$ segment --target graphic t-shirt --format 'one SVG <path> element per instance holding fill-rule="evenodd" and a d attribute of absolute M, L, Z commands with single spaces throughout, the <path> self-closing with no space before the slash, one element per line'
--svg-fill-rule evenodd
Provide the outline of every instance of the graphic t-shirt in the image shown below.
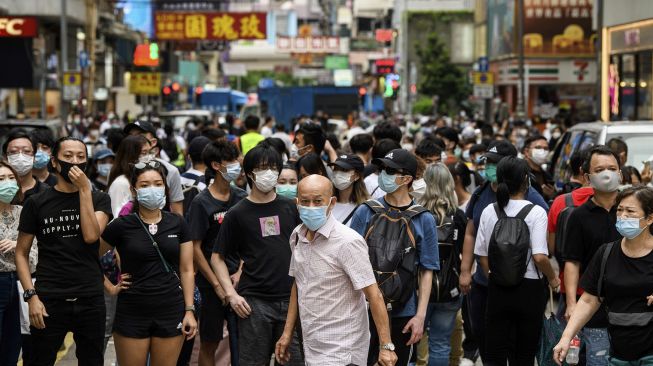
<path fill-rule="evenodd" d="M 110 245 L 116 248 L 120 256 L 122 273 L 130 273 L 132 285 L 124 293 L 132 295 L 164 295 L 179 289 L 179 281 L 171 270 L 167 273 L 164 265 L 145 228 L 149 229 L 150 225 L 146 223 L 144 229 L 135 213 L 115 219 L 109 223 L 102 235 L 102 239 Z M 162 218 L 156 225 L 156 231 L 152 236 L 157 243 L 160 251 L 167 262 L 179 274 L 180 245 L 190 241 L 190 235 L 186 224 L 182 217 L 162 210 Z"/>
<path fill-rule="evenodd" d="M 245 191 L 235 187 L 231 187 L 229 201 L 221 201 L 217 199 L 206 189 L 199 193 L 193 200 L 191 204 L 186 218 L 191 235 L 191 240 L 200 240 L 202 251 L 206 260 L 210 263 L 210 258 L 212 254 L 215 242 L 227 211 L 248 195 Z M 229 254 L 226 260 L 230 273 L 236 272 L 239 264 L 239 258 Z M 198 270 L 196 280 L 198 287 L 211 287 L 211 285 Z"/>
<path fill-rule="evenodd" d="M 85 243 L 82 235 L 80 219 L 80 200 L 78 192 L 70 193 L 61 192 L 52 187 L 32 196 L 25 203 L 20 218 L 19 231 L 36 236 L 38 242 L 39 254 L 37 269 L 36 289 L 40 297 L 67 298 L 101 296 L 103 292 L 103 275 L 99 260 L 99 240 L 92 244 Z M 109 195 L 95 190 L 92 194 L 94 212 L 104 212 L 109 218 L 112 216 Z"/>
<path fill-rule="evenodd" d="M 277 196 L 274 201 L 267 203 L 254 203 L 247 199 L 243 199 L 229 210 L 223 220 L 215 246 L 214 251 L 225 257 L 232 253 L 238 255 L 243 261 L 243 272 L 238 287 L 238 291 L 241 296 L 251 296 L 272 301 L 285 300 L 289 298 L 292 280 L 288 273 L 291 256 L 291 250 L 289 240 L 291 233 L 301 223 L 296 205 L 292 200 Z"/>

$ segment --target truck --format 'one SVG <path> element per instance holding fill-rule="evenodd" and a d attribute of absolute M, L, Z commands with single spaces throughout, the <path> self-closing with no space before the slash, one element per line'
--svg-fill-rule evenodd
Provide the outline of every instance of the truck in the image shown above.
<path fill-rule="evenodd" d="M 231 114 L 238 115 L 243 107 L 248 101 L 248 97 L 246 93 L 228 88 L 219 88 L 217 89 L 205 90 L 197 96 L 198 101 L 197 102 L 200 109 L 208 110 L 217 114 Z"/>
<path fill-rule="evenodd" d="M 347 119 L 348 114 L 359 110 L 360 102 L 358 87 L 312 86 L 274 87 L 258 88 L 258 103 L 245 106 L 242 115 L 251 114 L 258 114 L 265 117 L 270 116 L 274 117 L 277 123 L 290 127 L 292 119 L 301 115 L 311 116 L 317 112 L 321 111 L 335 118 Z"/>

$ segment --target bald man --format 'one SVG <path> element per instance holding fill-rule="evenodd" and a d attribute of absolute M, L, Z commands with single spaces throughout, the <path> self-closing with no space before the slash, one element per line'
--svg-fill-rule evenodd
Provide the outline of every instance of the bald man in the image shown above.
<path fill-rule="evenodd" d="M 365 298 L 369 301 L 372 314 L 382 345 L 390 345 L 379 351 L 379 365 L 393 366 L 398 358 L 392 350 L 388 316 L 383 298 L 377 286 L 370 261 L 366 242 L 358 233 L 337 221 L 331 214 L 336 202 L 331 181 L 327 178 L 319 175 L 311 175 L 301 180 L 298 186 L 297 204 L 302 222 L 293 232 L 290 241 L 293 253 L 288 274 L 294 279 L 285 330 L 277 343 L 275 353 L 278 362 L 285 363 L 290 357 L 288 350 L 299 311 L 304 344 L 306 366 L 367 365 L 370 333 Z"/>

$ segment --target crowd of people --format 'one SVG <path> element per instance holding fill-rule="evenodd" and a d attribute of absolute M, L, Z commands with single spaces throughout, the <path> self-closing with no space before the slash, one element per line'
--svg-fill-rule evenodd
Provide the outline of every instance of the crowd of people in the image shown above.
<path fill-rule="evenodd" d="M 49 131 L 14 129 L 4 138 L 0 174 L 0 365 L 16 365 L 22 355 L 23 365 L 53 365 L 67 333 L 72 332 L 80 365 L 102 365 L 109 340 L 113 337 L 118 365 L 189 365 L 196 334 L 199 338 L 198 365 L 226 364 L 252 366 L 271 365 L 466 365 L 533 365 L 541 343 L 544 310 L 551 291 L 561 291 L 557 318 L 566 328 L 549 361 L 562 364 L 576 335 L 581 341 L 580 365 L 644 365 L 653 363 L 653 290 L 647 286 L 653 275 L 653 191 L 650 172 L 626 166 L 628 148 L 620 139 L 574 153 L 566 164 L 569 178 L 557 184 L 550 173 L 550 153 L 565 128 L 559 124 L 536 125 L 507 121 L 495 125 L 462 119 L 430 118 L 418 121 L 389 118 L 368 126 L 364 121 L 334 132 L 325 118 L 297 118 L 289 127 L 251 115 L 243 121 L 228 115 L 225 123 L 191 119 L 181 131 L 147 117 L 133 122 L 116 118 L 72 124 L 67 136 L 55 140 Z M 228 359 L 223 358 L 220 342 L 228 342 Z"/>

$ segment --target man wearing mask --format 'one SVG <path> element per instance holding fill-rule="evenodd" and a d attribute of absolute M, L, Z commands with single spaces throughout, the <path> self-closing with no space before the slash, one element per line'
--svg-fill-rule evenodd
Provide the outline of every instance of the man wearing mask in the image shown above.
<path fill-rule="evenodd" d="M 564 277 L 566 308 L 565 317 L 567 321 L 577 305 L 579 280 L 595 253 L 601 245 L 617 240 L 621 237 L 616 228 L 616 209 L 615 202 L 622 179 L 619 156 L 607 147 L 600 145 L 592 148 L 587 154 L 582 168 L 594 191 L 594 195 L 589 200 L 572 211 L 568 218 L 565 244 L 562 255 L 565 263 L 564 268 Z M 606 356 L 609 351 L 610 344 L 607 331 L 608 321 L 606 315 L 608 311 L 600 310 L 594 315 L 582 330 L 583 337 L 586 341 L 586 357 L 587 365 L 607 365 Z"/>
<path fill-rule="evenodd" d="M 183 216 L 183 205 L 184 197 L 179 170 L 173 165 L 162 159 L 155 159 L 154 155 L 149 155 L 142 160 L 156 160 L 164 166 L 167 172 L 166 177 L 166 183 L 169 191 L 170 205 L 170 211 Z M 124 129 L 124 133 L 127 135 L 136 135 L 141 134 L 150 142 L 151 150 L 161 147 L 158 144 L 158 140 L 156 137 L 156 130 L 150 122 L 144 121 L 138 121 L 128 124 Z"/>
<path fill-rule="evenodd" d="M 442 127 L 435 130 L 435 135 L 439 137 L 443 140 L 445 144 L 445 148 L 446 158 L 443 162 L 446 164 L 451 164 L 457 162 L 460 157 L 460 150 L 458 147 L 459 139 L 458 132 L 454 128 L 448 127 Z"/>
<path fill-rule="evenodd" d="M 286 319 L 291 291 L 292 280 L 288 273 L 291 255 L 289 240 L 291 233 L 301 223 L 295 202 L 277 195 L 275 189 L 283 165 L 281 155 L 268 143 L 262 142 L 247 153 L 244 158 L 243 167 L 251 193 L 231 208 L 223 218 L 211 259 L 211 264 L 221 287 L 224 289 L 227 302 L 239 317 L 238 334 L 239 362 L 244 365 L 266 365 L 274 352 L 275 342 L 281 337 Z M 227 262 L 230 255 L 235 255 L 242 259 L 242 274 L 236 290 L 231 278 Z M 288 365 L 304 365 L 297 338 L 294 337 L 290 352 L 291 356 Z"/>
<path fill-rule="evenodd" d="M 530 137 L 525 140 L 522 152 L 527 163 L 534 178 L 531 183 L 534 188 L 540 193 L 547 202 L 551 201 L 555 196 L 557 192 L 556 191 L 553 180 L 549 174 L 541 167 L 548 162 L 549 147 L 546 138 L 543 136 L 539 135 Z"/>
<path fill-rule="evenodd" d="M 32 365 L 52 365 L 67 333 L 72 331 L 77 347 L 78 363 L 84 365 L 103 365 L 103 354 L 105 322 L 105 306 L 103 292 L 103 275 L 98 256 L 100 236 L 111 217 L 110 199 L 107 194 L 91 190 L 91 183 L 84 173 L 87 161 L 86 144 L 75 138 L 63 137 L 54 144 L 52 164 L 58 176 L 57 185 L 29 198 L 25 203 L 20 219 L 16 253 L 16 264 L 18 276 L 25 291 L 23 297 L 29 306 L 33 352 Z M 39 243 L 38 277 L 34 286 L 28 263 L 28 257 L 35 236 Z"/>
<path fill-rule="evenodd" d="M 307 365 L 366 365 L 369 342 L 369 325 L 365 298 L 369 299 L 370 309 L 382 344 L 391 344 L 388 316 L 382 295 L 378 288 L 370 262 L 367 245 L 361 236 L 336 220 L 332 213 L 337 198 L 332 195 L 333 186 L 327 178 L 317 175 L 312 175 L 303 179 L 298 186 L 297 206 L 303 223 L 294 230 L 290 242 L 294 243 L 289 275 L 295 279 L 291 294 L 289 310 L 283 334 L 277 343 L 275 354 L 278 362 L 286 362 L 290 356 L 288 350 L 299 312 L 301 312 L 302 332 Z M 379 365 L 394 365 L 397 358 L 393 351 L 380 349 Z M 315 268 L 325 269 L 319 277 L 312 274 Z"/>
<path fill-rule="evenodd" d="M 108 178 L 114 162 L 115 158 L 115 154 L 111 150 L 107 149 L 102 149 L 97 151 L 93 157 L 93 162 L 95 165 L 97 176 L 93 179 L 93 183 L 98 190 L 105 192 L 107 191 Z"/>
<path fill-rule="evenodd" d="M 54 144 L 54 139 L 50 130 L 44 129 L 35 129 L 30 132 L 30 136 L 31 138 L 37 146 L 37 150 L 35 157 L 32 173 L 35 178 L 51 187 L 57 184 L 56 176 L 50 173 L 49 164 L 51 153 L 51 149 Z"/>
<path fill-rule="evenodd" d="M 324 150 L 327 139 L 324 132 L 319 124 L 311 122 L 307 122 L 302 125 L 296 133 L 294 143 L 291 148 L 290 155 L 290 159 L 295 161 L 304 156 L 310 153 L 314 153 L 320 156 Z"/>
<path fill-rule="evenodd" d="M 32 173 L 37 147 L 35 143 L 25 131 L 21 129 L 15 129 L 8 134 L 5 142 L 2 147 L 4 160 L 15 169 L 18 175 L 17 180 L 19 181 L 23 194 L 23 200 L 20 204 L 24 202 L 31 196 L 47 189 L 48 185 L 34 178 Z"/>
<path fill-rule="evenodd" d="M 223 221 L 228 210 L 247 196 L 246 192 L 229 184 L 240 175 L 241 166 L 238 160 L 239 152 L 235 144 L 222 140 L 208 144 L 204 149 L 201 156 L 204 165 L 214 179 L 212 184 L 198 194 L 191 203 L 186 218 L 193 243 L 194 251 L 194 261 L 197 271 L 196 284 L 200 291 L 202 300 L 199 312 L 200 326 L 200 349 L 198 362 L 200 366 L 215 366 L 215 354 L 219 343 L 222 339 L 224 321 L 227 316 L 228 309 L 223 306 L 225 299 L 225 293 L 209 263 L 216 238 L 220 232 Z M 239 277 L 239 257 L 228 254 L 226 262 L 230 274 L 234 280 Z M 236 341 L 237 329 L 232 329 L 231 325 L 236 323 L 229 322 L 229 332 L 230 340 Z M 232 347 L 232 365 L 237 365 L 237 348 Z M 230 347 L 235 342 L 230 342 Z"/>
<path fill-rule="evenodd" d="M 488 280 L 479 264 L 472 278 L 471 270 L 474 259 L 473 251 L 482 212 L 487 206 L 496 202 L 497 178 L 496 172 L 499 161 L 506 156 L 517 157 L 517 149 L 508 141 L 493 141 L 489 145 L 484 157 L 485 162 L 486 182 L 475 190 L 468 203 L 466 214 L 468 220 L 463 245 L 460 280 L 460 288 L 464 294 L 468 294 L 467 298 L 473 333 L 477 340 L 482 359 L 485 352 L 485 315 Z M 548 210 L 548 206 L 540 194 L 530 187 L 526 195 L 527 200 Z"/>

